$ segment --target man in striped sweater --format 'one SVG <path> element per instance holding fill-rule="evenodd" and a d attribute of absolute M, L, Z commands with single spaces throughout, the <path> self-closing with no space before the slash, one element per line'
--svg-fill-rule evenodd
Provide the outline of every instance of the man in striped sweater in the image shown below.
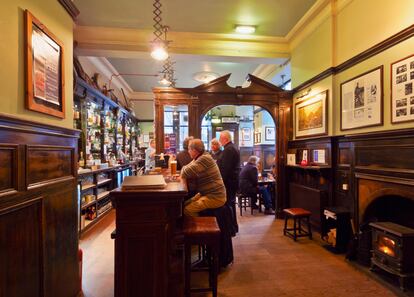
<path fill-rule="evenodd" d="M 205 152 L 204 143 L 199 139 L 194 139 L 190 141 L 188 151 L 193 160 L 192 162 L 182 168 L 181 173 L 181 179 L 192 179 L 197 186 L 197 195 L 186 201 L 184 209 L 184 214 L 188 216 L 197 216 L 200 211 L 211 208 L 218 208 L 222 206 L 226 203 L 226 191 L 220 173 L 218 166 L 209 153 Z"/>

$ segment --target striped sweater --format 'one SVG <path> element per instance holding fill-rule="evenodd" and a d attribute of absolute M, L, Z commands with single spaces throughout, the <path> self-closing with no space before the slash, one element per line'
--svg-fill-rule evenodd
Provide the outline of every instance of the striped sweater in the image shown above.
<path fill-rule="evenodd" d="M 186 179 L 190 179 L 194 180 L 197 186 L 196 190 L 203 196 L 215 199 L 226 199 L 226 192 L 222 178 L 218 167 L 214 159 L 208 153 L 204 153 L 187 165 L 182 168 L 181 172 L 181 176 Z"/>

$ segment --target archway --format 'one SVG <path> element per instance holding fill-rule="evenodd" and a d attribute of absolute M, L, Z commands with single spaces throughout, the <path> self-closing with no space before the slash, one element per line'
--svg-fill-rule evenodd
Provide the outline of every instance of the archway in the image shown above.
<path fill-rule="evenodd" d="M 201 122 L 204 115 L 212 108 L 219 105 L 253 105 L 258 106 L 268 111 L 275 122 L 277 139 L 275 139 L 277 172 L 284 173 L 285 157 L 287 149 L 287 141 L 291 138 L 292 128 L 291 112 L 292 102 L 292 93 L 284 90 L 250 74 L 248 76 L 250 84 L 247 88 L 237 87 L 233 88 L 228 85 L 227 81 L 231 74 L 228 74 L 224 76 L 205 84 L 192 88 L 154 88 L 153 91 L 155 98 L 155 123 L 156 147 L 158 152 L 164 152 L 164 106 L 185 105 L 188 107 L 188 131 L 189 135 L 199 138 L 201 137 Z M 279 198 L 276 206 L 277 216 L 286 204 L 286 197 L 285 178 L 283 174 L 278 174 L 277 185 L 277 194 Z"/>

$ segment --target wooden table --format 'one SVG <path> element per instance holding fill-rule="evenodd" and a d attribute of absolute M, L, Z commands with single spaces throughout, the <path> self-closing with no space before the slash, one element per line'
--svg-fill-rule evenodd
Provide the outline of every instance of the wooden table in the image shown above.
<path fill-rule="evenodd" d="M 115 297 L 130 297 L 134 296 L 157 297 L 176 297 L 183 295 L 184 268 L 183 263 L 183 251 L 180 245 L 182 240 L 181 227 L 179 223 L 182 216 L 182 209 L 183 201 L 187 194 L 186 186 L 178 182 L 169 182 L 165 189 L 126 191 L 117 188 L 111 192 L 110 198 L 116 211 L 115 256 Z"/>

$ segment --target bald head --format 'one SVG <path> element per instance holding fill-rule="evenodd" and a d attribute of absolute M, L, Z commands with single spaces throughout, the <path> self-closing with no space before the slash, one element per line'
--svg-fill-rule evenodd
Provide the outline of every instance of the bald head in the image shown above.
<path fill-rule="evenodd" d="M 232 141 L 232 137 L 230 131 L 226 130 L 225 130 L 220 133 L 220 137 L 219 140 L 220 142 L 223 146 Z"/>

